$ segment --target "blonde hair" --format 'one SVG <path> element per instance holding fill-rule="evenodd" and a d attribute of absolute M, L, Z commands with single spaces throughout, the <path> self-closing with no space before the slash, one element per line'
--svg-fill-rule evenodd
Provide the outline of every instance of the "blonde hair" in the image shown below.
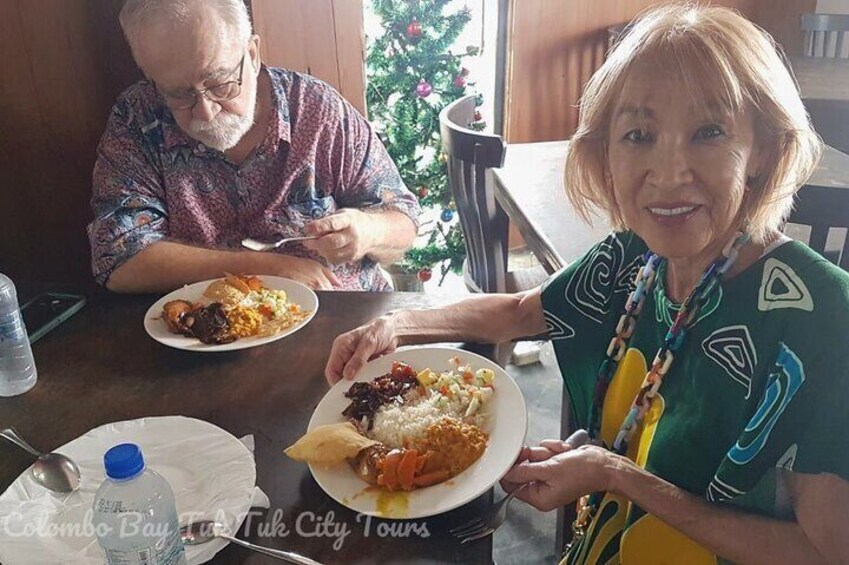
<path fill-rule="evenodd" d="M 794 194 L 811 175 L 822 154 L 822 141 L 812 128 L 796 84 L 771 36 L 735 11 L 728 8 L 681 4 L 653 7 L 638 17 L 598 71 L 590 79 L 581 98 L 579 126 L 571 141 L 565 169 L 565 187 L 573 206 L 586 221 L 591 221 L 593 209 L 601 210 L 618 230 L 628 228 L 616 203 L 607 158 L 610 122 L 630 70 L 638 63 L 656 63 L 680 78 L 694 101 L 714 110 L 717 103 L 721 110 L 733 114 L 750 110 L 754 117 L 756 139 L 765 150 L 764 168 L 749 183 L 750 193 L 741 217 L 755 242 L 763 242 L 771 230 L 779 229 L 792 209 Z"/>

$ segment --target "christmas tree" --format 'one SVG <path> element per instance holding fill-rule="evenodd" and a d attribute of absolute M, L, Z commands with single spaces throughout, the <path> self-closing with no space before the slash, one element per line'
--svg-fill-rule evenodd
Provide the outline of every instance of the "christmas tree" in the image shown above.
<path fill-rule="evenodd" d="M 367 103 L 369 117 L 395 163 L 405 184 L 416 193 L 425 211 L 420 241 L 399 265 L 405 272 L 414 273 L 424 282 L 430 279 L 434 268 L 438 265 L 441 272 L 440 284 L 449 271 L 460 273 L 465 255 L 465 247 L 448 184 L 446 161 L 440 141 L 439 112 L 452 101 L 465 95 L 469 86 L 469 73 L 462 65 L 462 57 L 477 55 L 477 47 L 468 47 L 463 53 L 453 53 L 449 50 L 472 17 L 468 7 L 451 13 L 448 6 L 452 0 L 372 0 L 372 9 L 383 25 L 383 32 L 369 43 L 367 59 Z M 481 130 L 485 125 L 479 120 L 474 126 Z"/>

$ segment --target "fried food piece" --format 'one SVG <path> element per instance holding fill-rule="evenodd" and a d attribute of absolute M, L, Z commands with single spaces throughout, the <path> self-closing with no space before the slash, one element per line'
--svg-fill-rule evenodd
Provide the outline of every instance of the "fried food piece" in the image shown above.
<path fill-rule="evenodd" d="M 356 457 L 348 459 L 350 465 L 362 480 L 372 485 L 378 485 L 379 464 L 389 451 L 389 448 L 382 444 L 378 443 L 360 451 Z"/>
<path fill-rule="evenodd" d="M 220 302 L 228 307 L 236 306 L 240 302 L 248 295 L 225 280 L 220 279 L 211 283 L 204 292 L 203 296 L 211 301 Z"/>
<path fill-rule="evenodd" d="M 249 289 L 253 291 L 259 291 L 262 287 L 262 281 L 258 277 L 254 276 L 240 275 L 239 278 L 248 285 Z"/>
<path fill-rule="evenodd" d="M 242 277 L 235 275 L 227 273 L 224 281 L 246 295 L 251 291 L 250 287 L 245 281 Z"/>
<path fill-rule="evenodd" d="M 317 427 L 303 436 L 294 444 L 283 451 L 291 458 L 297 460 L 324 466 L 330 466 L 342 463 L 348 458 L 356 458 L 361 451 L 379 443 L 360 434 L 351 422 L 332 424 Z"/>
<path fill-rule="evenodd" d="M 191 330 L 184 323 L 185 315 L 194 308 L 193 304 L 184 300 L 174 300 L 166 303 L 163 307 L 162 317 L 165 321 L 169 329 L 172 333 L 185 334 Z"/>

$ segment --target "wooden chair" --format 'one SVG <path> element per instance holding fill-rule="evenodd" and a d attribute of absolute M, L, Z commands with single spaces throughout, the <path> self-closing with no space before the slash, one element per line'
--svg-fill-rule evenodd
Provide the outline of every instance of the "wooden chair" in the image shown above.
<path fill-rule="evenodd" d="M 450 104 L 440 112 L 440 124 L 443 147 L 447 155 L 449 186 L 456 204 L 460 223 L 464 234 L 467 256 L 463 268 L 466 287 L 473 293 L 512 293 L 533 288 L 545 281 L 548 275 L 541 266 L 512 272 L 507 271 L 508 240 L 508 217 L 494 198 L 491 169 L 503 166 L 506 153 L 506 145 L 501 136 L 475 131 L 468 127 L 474 120 L 476 101 L 474 95 L 468 95 Z M 495 345 L 490 353 L 491 357 L 502 366 L 506 364 L 513 350 L 513 343 Z"/>
<path fill-rule="evenodd" d="M 849 102 L 840 100 L 822 99 L 805 99 L 804 103 L 811 119 L 811 123 L 826 144 L 844 153 L 849 154 Z"/>
<path fill-rule="evenodd" d="M 849 30 L 849 14 L 830 14 L 806 13 L 801 15 L 801 28 L 804 32 L 804 56 L 812 57 L 847 58 L 843 55 L 844 37 Z"/>
<path fill-rule="evenodd" d="M 623 22 L 609 27 L 606 29 L 608 49 L 607 52 L 610 53 L 619 41 L 625 34 L 628 30 L 631 22 Z"/>
<path fill-rule="evenodd" d="M 556 523 L 555 548 L 555 555 L 560 557 L 566 546 L 572 539 L 572 525 L 577 517 L 576 509 L 574 503 L 557 508 Z M 560 439 L 567 439 L 578 427 L 574 417 L 570 396 L 564 382 L 563 387 L 561 405 L 561 414 Z"/>
<path fill-rule="evenodd" d="M 508 218 L 496 201 L 492 187 L 492 168 L 500 168 L 504 162 L 507 147 L 501 136 L 471 130 L 468 126 L 474 122 L 475 106 L 475 95 L 468 95 L 454 102 L 440 112 L 440 122 L 442 141 L 448 160 L 449 186 L 456 204 L 460 223 L 465 237 L 467 256 L 464 266 L 464 279 L 469 290 L 478 293 L 492 293 L 515 292 L 532 288 L 545 280 L 547 274 L 540 268 L 507 273 L 507 253 Z"/>
<path fill-rule="evenodd" d="M 795 208 L 788 219 L 788 223 L 810 226 L 811 230 L 808 242 L 808 246 L 849 272 L 849 190 L 813 185 L 805 185 L 797 194 Z M 829 231 L 834 228 L 843 228 L 848 230 L 841 251 L 827 251 L 826 247 Z"/>

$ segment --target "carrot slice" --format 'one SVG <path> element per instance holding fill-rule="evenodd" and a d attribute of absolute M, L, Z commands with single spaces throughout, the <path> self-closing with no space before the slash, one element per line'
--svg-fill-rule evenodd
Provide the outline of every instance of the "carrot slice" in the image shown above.
<path fill-rule="evenodd" d="M 398 489 L 400 485 L 398 478 L 398 466 L 403 456 L 403 451 L 396 449 L 394 449 L 387 454 L 383 461 L 382 467 L 383 471 L 383 484 L 388 490 L 393 491 Z"/>
<path fill-rule="evenodd" d="M 414 478 L 414 485 L 418 487 L 427 487 L 444 481 L 449 478 L 450 472 L 446 469 L 443 469 L 419 476 Z"/>
<path fill-rule="evenodd" d="M 427 451 L 421 455 L 417 456 L 416 463 L 416 474 L 420 474 L 424 468 L 427 462 L 431 455 L 432 451 Z"/>
<path fill-rule="evenodd" d="M 397 471 L 399 483 L 402 489 L 408 491 L 414 489 L 414 477 L 416 469 L 417 459 L 417 450 L 413 449 L 405 451 L 402 458 L 399 463 Z"/>

